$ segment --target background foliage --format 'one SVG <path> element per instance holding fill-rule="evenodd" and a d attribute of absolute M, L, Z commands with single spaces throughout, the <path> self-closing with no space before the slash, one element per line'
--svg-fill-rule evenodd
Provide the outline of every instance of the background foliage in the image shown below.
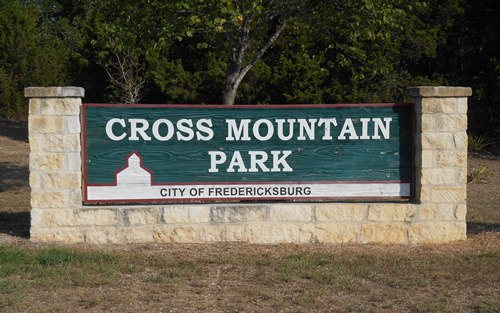
<path fill-rule="evenodd" d="M 470 100 L 470 127 L 472 131 L 497 136 L 499 132 L 500 71 L 499 40 L 499 2 L 494 0 L 444 0 L 414 1 L 394 0 L 330 1 L 308 0 L 223 0 L 140 1 L 126 0 L 0 0 L 0 115 L 12 119 L 26 119 L 27 102 L 22 93 L 25 86 L 76 85 L 86 88 L 86 102 L 185 103 L 222 103 L 233 74 L 250 64 L 282 24 L 284 29 L 244 76 L 237 88 L 236 103 L 315 103 L 408 101 L 405 88 L 414 85 L 459 85 L 473 87 L 473 96 Z M 240 68 L 235 62 L 235 56 L 241 57 Z"/>

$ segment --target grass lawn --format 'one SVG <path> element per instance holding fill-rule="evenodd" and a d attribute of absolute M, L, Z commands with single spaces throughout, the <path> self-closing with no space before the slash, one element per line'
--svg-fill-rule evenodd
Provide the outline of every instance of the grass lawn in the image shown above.
<path fill-rule="evenodd" d="M 41 312 L 96 311 L 138 312 L 336 312 L 497 312 L 500 308 L 500 252 L 498 248 L 498 236 L 476 235 L 465 242 L 446 245 L 413 247 L 399 246 L 386 246 L 272 245 L 264 246 L 244 244 L 181 244 L 132 246 L 86 247 L 82 246 L 64 247 L 0 246 L 0 311 Z"/>

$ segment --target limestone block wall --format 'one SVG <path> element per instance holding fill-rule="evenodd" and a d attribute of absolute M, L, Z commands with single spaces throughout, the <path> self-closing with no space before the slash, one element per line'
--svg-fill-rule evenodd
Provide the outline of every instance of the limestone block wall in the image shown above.
<path fill-rule="evenodd" d="M 192 204 L 84 206 L 82 202 L 81 100 L 85 95 L 82 87 L 30 87 L 25 89 L 25 96 L 29 98 L 30 181 L 31 193 L 31 240 L 39 242 L 79 243 L 98 244 L 102 243 L 191 242 L 240 241 L 256 243 L 278 243 L 282 242 L 305 243 L 364 243 L 409 244 L 438 243 L 466 239 L 466 233 L 467 117 L 467 97 L 471 95 L 471 89 L 462 87 L 414 87 L 409 90 L 415 110 L 415 197 L 408 203 L 294 203 Z"/>

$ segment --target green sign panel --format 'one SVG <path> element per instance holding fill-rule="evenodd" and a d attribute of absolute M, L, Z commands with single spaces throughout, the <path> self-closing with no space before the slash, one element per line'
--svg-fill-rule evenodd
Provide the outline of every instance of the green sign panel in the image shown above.
<path fill-rule="evenodd" d="M 272 105 L 238 106 L 188 105 L 133 105 L 83 104 L 84 130 L 84 198 L 86 203 L 121 202 L 179 202 L 257 200 L 308 200 L 409 198 L 411 187 L 412 116 L 410 106 L 395 104 L 323 105 Z"/>

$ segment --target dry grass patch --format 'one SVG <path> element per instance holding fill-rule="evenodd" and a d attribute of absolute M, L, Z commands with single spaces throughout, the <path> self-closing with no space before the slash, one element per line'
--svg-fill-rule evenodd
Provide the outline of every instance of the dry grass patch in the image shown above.
<path fill-rule="evenodd" d="M 114 246 L 107 249 L 83 247 L 62 248 L 21 246 L 0 248 L 0 280 L 2 288 L 0 305 L 3 310 L 39 312 L 52 311 L 108 311 L 131 312 L 140 311 L 205 312 L 357 312 L 497 312 L 500 307 L 498 300 L 500 280 L 497 274 L 500 270 L 499 235 L 478 235 L 469 241 L 448 245 L 417 247 L 395 246 L 377 246 L 281 245 L 263 246 L 244 244 L 180 244 L 149 246 Z"/>

